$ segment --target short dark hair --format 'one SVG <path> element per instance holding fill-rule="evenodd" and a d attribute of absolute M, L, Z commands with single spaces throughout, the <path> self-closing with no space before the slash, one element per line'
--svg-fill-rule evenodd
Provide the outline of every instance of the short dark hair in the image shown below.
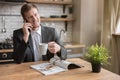
<path fill-rule="evenodd" d="M 28 3 L 24 4 L 21 8 L 21 14 L 24 20 L 26 20 L 25 17 L 25 15 L 24 14 L 30 10 L 32 8 L 36 8 L 38 10 L 37 6 L 31 3 Z"/>

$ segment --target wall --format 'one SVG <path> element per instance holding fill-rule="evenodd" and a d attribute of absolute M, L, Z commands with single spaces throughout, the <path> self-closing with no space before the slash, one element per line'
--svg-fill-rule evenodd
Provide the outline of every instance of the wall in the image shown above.
<path fill-rule="evenodd" d="M 9 38 L 13 36 L 13 30 L 17 29 L 22 28 L 23 22 L 23 20 L 20 13 L 20 10 L 21 6 L 25 3 L 15 3 L 11 2 L 13 3 L 0 3 L 0 38 L 0 42 L 4 42 L 6 38 Z M 52 4 L 54 5 L 44 4 L 36 4 L 39 10 L 40 15 L 44 17 L 49 17 L 51 15 L 62 15 L 63 13 L 63 6 L 61 5 L 56 5 Z M 60 30 L 63 29 L 64 29 L 65 25 L 64 26 L 64 22 L 56 22 L 52 21 L 54 22 L 42 22 L 41 24 L 51 27 L 54 27 L 57 31 L 59 35 Z M 72 38 L 71 40 L 72 36 L 71 37 L 72 32 L 72 23 L 68 22 L 68 29 L 66 37 L 65 35 L 64 37 L 62 32 L 62 36 L 61 40 L 65 42 L 71 42 Z M 4 26 L 4 22 L 5 22 L 5 26 L 7 30 L 7 32 L 6 33 L 2 33 L 1 29 L 2 30 Z M 65 11 L 66 13 L 64 14 L 69 14 L 68 11 L 68 7 L 69 7 L 68 5 Z M 3 21 L 2 19 L 4 16 L 5 20 Z"/>
<path fill-rule="evenodd" d="M 62 36 L 61 40 L 64 42 L 75 42 L 87 45 L 95 44 L 97 41 L 99 44 L 100 40 L 100 34 L 101 30 L 102 22 L 103 8 L 103 0 L 73 0 L 73 17 L 74 19 L 73 26 L 71 22 L 68 22 L 68 29 L 67 34 L 65 37 L 62 32 Z M 10 38 L 12 36 L 13 32 L 13 30 L 17 29 L 22 27 L 23 23 L 22 16 L 21 18 L 20 12 L 20 8 L 23 3 L 0 3 L 0 42 L 6 41 L 5 40 L 6 38 Z M 38 6 L 40 15 L 46 17 L 48 17 L 50 15 L 55 15 L 53 14 L 59 15 L 63 14 L 63 6 L 61 5 L 53 5 L 39 4 L 35 4 Z M 46 25 L 50 27 L 54 27 L 57 31 L 59 35 L 59 33 L 61 29 L 64 29 L 64 22 L 42 22 L 43 25 Z M 4 27 L 2 19 L 3 15 L 5 18 L 5 27 L 7 28 L 7 32 L 2 34 L 1 29 Z M 66 9 L 66 13 L 64 13 L 69 15 L 69 11 L 68 10 L 69 4 Z"/>
<path fill-rule="evenodd" d="M 101 35 L 100 35 L 102 24 L 103 8 L 103 0 L 78 0 L 80 1 L 76 0 L 73 0 L 74 4 L 74 11 L 73 16 L 75 19 L 75 21 L 73 25 L 74 26 L 73 29 L 73 42 L 75 42 L 87 45 L 88 46 L 92 44 L 99 43 L 100 43 L 100 39 Z"/>

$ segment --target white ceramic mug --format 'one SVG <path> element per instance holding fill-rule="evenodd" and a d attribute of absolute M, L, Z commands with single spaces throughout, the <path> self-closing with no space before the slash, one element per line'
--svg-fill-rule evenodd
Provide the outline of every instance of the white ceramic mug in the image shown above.
<path fill-rule="evenodd" d="M 48 54 L 47 53 L 48 44 L 46 43 L 41 43 L 39 46 L 40 54 L 44 55 Z"/>

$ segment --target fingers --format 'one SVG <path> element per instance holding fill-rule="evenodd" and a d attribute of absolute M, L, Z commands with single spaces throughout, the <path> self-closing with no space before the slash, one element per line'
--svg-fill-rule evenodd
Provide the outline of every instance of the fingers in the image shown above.
<path fill-rule="evenodd" d="M 48 50 L 52 53 L 58 53 L 56 52 L 60 51 L 60 46 L 55 42 L 49 42 L 48 45 Z"/>
<path fill-rule="evenodd" d="M 32 27 L 34 27 L 29 23 L 24 23 L 23 27 L 23 31 L 25 35 L 29 35 L 29 32 L 32 31 Z"/>
<path fill-rule="evenodd" d="M 24 23 L 23 27 L 23 31 L 24 35 L 23 38 L 25 42 L 27 42 L 30 34 L 30 32 L 32 29 L 32 25 L 29 23 Z"/>
<path fill-rule="evenodd" d="M 32 23 L 24 23 L 23 28 L 27 30 L 29 29 L 31 31 L 33 27 L 31 24 Z"/>
<path fill-rule="evenodd" d="M 48 49 L 51 53 L 55 53 L 56 52 L 55 49 L 55 43 L 53 42 L 49 42 L 48 45 Z"/>

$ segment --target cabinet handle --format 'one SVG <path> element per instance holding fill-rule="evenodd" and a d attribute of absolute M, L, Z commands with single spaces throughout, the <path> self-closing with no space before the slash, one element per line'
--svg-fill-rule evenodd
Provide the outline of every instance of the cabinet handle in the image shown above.
<path fill-rule="evenodd" d="M 2 58 L 7 58 L 7 54 L 5 53 L 3 53 L 2 56 Z"/>

